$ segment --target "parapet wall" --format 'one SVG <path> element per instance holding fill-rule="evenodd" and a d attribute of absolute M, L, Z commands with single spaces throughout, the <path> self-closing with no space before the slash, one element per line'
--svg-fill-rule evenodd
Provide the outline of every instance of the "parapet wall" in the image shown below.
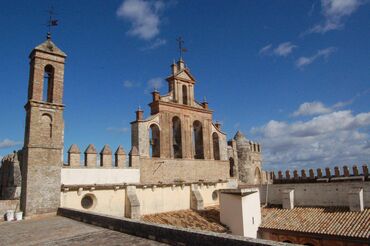
<path fill-rule="evenodd" d="M 319 206 L 324 207 L 337 206 L 350 207 L 349 193 L 354 190 L 363 189 L 363 203 L 364 207 L 370 207 L 370 181 L 354 181 L 352 182 L 340 182 L 318 183 L 290 183 L 280 184 L 264 185 L 260 186 L 260 195 L 261 203 L 265 204 L 267 199 L 267 204 L 282 205 L 283 203 L 283 193 L 288 190 L 294 190 L 294 206 Z"/>
<path fill-rule="evenodd" d="M 58 215 L 86 223 L 137 236 L 142 237 L 172 245 L 211 245 L 209 246 L 228 245 L 242 246 L 252 245 L 256 246 L 263 245 L 271 246 L 276 245 L 285 245 L 287 244 L 277 242 L 259 239 L 254 239 L 233 235 L 188 229 L 184 229 L 171 226 L 154 224 L 150 223 L 123 218 L 103 215 L 98 213 L 79 211 L 72 209 L 60 208 L 58 211 Z"/>
<path fill-rule="evenodd" d="M 341 169 L 337 166 L 332 170 L 328 167 L 324 169 L 318 168 L 315 173 L 314 169 L 309 169 L 308 172 L 304 169 L 299 172 L 297 169 L 292 172 L 290 170 L 282 171 L 278 171 L 277 176 L 274 172 L 270 172 L 270 177 L 273 181 L 274 184 L 293 183 L 298 183 L 321 182 L 328 182 L 351 181 L 362 181 L 369 180 L 369 171 L 368 167 L 365 163 L 359 171 L 358 165 L 353 165 L 351 169 L 347 166 L 343 166 Z"/>
<path fill-rule="evenodd" d="M 219 201 L 218 190 L 232 187 L 235 184 L 229 183 L 226 180 L 217 182 L 205 182 L 183 183 L 181 182 L 169 184 L 138 184 L 134 185 L 122 184 L 110 184 L 100 185 L 96 184 L 84 185 L 80 184 L 74 185 L 63 185 L 61 191 L 61 205 L 62 207 L 102 213 L 109 215 L 133 217 L 132 208 L 136 207 L 135 217 L 139 219 L 141 215 L 153 214 L 165 212 L 182 210 L 193 209 L 192 204 L 199 205 L 200 209 L 209 206 L 218 205 Z M 83 208 L 83 200 L 85 196 L 91 196 L 93 205 L 89 208 Z M 194 191 L 198 196 L 193 198 Z M 135 204 L 132 203 L 133 199 L 135 200 Z"/>

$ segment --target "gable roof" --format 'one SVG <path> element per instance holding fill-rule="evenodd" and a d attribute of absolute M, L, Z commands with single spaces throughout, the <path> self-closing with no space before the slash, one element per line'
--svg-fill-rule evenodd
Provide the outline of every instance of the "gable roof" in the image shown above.
<path fill-rule="evenodd" d="M 68 56 L 67 55 L 53 43 L 51 39 L 48 38 L 48 39 L 44 41 L 44 42 L 39 45 L 35 47 L 33 51 L 39 51 L 52 54 L 58 55 L 64 57 Z"/>

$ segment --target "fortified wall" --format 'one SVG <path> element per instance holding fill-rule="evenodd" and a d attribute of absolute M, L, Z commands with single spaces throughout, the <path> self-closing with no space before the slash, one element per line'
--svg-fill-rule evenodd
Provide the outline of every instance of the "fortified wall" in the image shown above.
<path fill-rule="evenodd" d="M 356 164 L 350 170 L 347 165 L 340 168 L 335 166 L 334 170 L 326 167 L 324 174 L 321 168 L 316 169 L 316 173 L 313 169 L 309 169 L 308 176 L 304 169 L 299 172 L 294 169 L 292 177 L 288 169 L 283 177 L 283 171 L 279 171 L 276 176 L 272 171 L 269 176 L 273 178 L 273 185 L 269 184 L 260 186 L 261 202 L 265 204 L 283 205 L 286 208 L 292 208 L 295 206 L 339 206 L 350 207 L 351 210 L 356 211 L 362 210 L 365 207 L 370 207 L 370 179 L 368 166 L 364 164 L 360 171 Z"/>

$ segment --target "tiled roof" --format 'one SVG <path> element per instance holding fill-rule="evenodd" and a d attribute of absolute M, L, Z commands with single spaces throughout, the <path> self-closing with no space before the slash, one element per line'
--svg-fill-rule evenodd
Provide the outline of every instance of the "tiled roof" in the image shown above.
<path fill-rule="evenodd" d="M 170 225 L 178 227 L 195 229 L 211 231 L 216 232 L 227 232 L 228 230 L 227 228 L 220 224 L 219 217 L 219 209 L 215 207 L 209 207 L 202 211 L 185 210 L 170 212 L 162 213 L 150 215 L 146 215 L 142 217 L 142 220 L 153 223 Z"/>
<path fill-rule="evenodd" d="M 277 208 L 262 208 L 262 223 L 259 229 L 272 229 L 292 231 L 308 233 L 323 234 L 327 235 L 349 237 L 366 238 L 370 238 L 370 207 L 361 212 L 352 212 L 346 207 L 296 207 L 292 210 Z"/>

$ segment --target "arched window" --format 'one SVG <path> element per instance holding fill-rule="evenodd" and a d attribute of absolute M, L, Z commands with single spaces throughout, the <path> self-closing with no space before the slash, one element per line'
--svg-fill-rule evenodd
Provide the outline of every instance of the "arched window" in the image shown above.
<path fill-rule="evenodd" d="M 54 75 L 54 67 L 50 65 L 46 65 L 44 69 L 44 74 L 43 89 L 43 93 L 42 100 L 48 102 L 52 102 L 53 100 L 53 93 Z"/>
<path fill-rule="evenodd" d="M 234 159 L 231 157 L 229 159 L 230 166 L 230 170 L 229 171 L 230 177 L 234 177 L 235 175 L 234 169 L 235 167 Z"/>
<path fill-rule="evenodd" d="M 52 138 L 52 117 L 48 114 L 43 114 L 41 117 L 41 135 L 43 140 L 46 141 L 47 141 Z"/>
<path fill-rule="evenodd" d="M 180 117 L 175 116 L 172 120 L 173 139 L 173 150 L 174 158 L 182 158 L 182 146 L 181 127 L 181 122 L 179 118 Z"/>
<path fill-rule="evenodd" d="M 220 160 L 220 156 L 219 139 L 218 135 L 215 131 L 212 135 L 213 144 L 213 148 L 214 160 Z"/>
<path fill-rule="evenodd" d="M 203 139 L 202 125 L 200 121 L 194 121 L 193 126 L 193 134 L 194 152 L 195 153 L 194 158 L 197 159 L 204 159 Z"/>
<path fill-rule="evenodd" d="M 160 132 L 159 128 L 156 124 L 152 124 L 150 127 L 150 156 L 153 157 L 160 157 Z"/>
<path fill-rule="evenodd" d="M 188 103 L 188 96 L 187 87 L 188 86 L 184 85 L 182 87 L 183 103 L 183 104 L 187 105 Z"/>

